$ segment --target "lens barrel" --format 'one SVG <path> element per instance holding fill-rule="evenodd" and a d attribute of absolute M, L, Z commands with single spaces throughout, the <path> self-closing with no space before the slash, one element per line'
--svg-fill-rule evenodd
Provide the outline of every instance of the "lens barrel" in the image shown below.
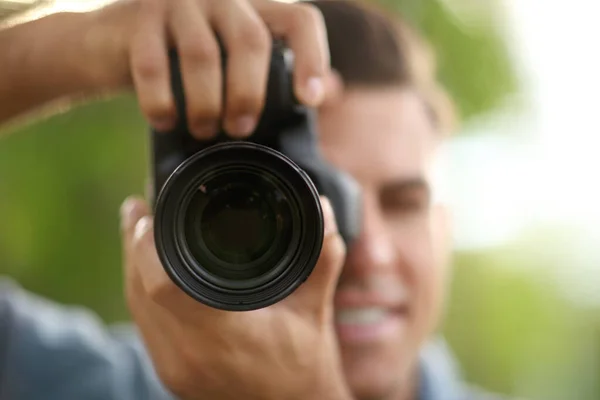
<path fill-rule="evenodd" d="M 215 308 L 231 311 L 244 311 L 262 308 L 278 302 L 293 292 L 311 273 L 319 256 L 323 240 L 323 218 L 318 192 L 308 175 L 285 155 L 269 147 L 251 142 L 232 141 L 218 144 L 197 153 L 178 166 L 162 187 L 155 204 L 155 239 L 158 255 L 165 269 L 173 281 L 183 290 L 198 301 Z"/>

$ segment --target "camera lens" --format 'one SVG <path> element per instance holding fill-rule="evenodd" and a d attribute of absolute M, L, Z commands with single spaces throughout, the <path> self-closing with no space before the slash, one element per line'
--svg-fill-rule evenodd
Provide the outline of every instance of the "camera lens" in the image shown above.
<path fill-rule="evenodd" d="M 185 239 L 192 255 L 205 269 L 216 277 L 244 283 L 249 286 L 270 271 L 283 258 L 291 243 L 293 220 L 290 198 L 278 182 L 258 170 L 241 170 L 235 167 L 223 170 L 200 184 L 187 206 L 185 222 Z"/>
<path fill-rule="evenodd" d="M 216 308 L 237 311 L 261 308 L 279 301 L 294 291 L 311 273 L 321 250 L 323 235 L 323 219 L 317 190 L 305 173 L 284 155 L 268 147 L 248 142 L 230 142 L 213 146 L 194 155 L 181 164 L 169 178 L 157 198 L 155 213 L 155 237 L 158 254 L 167 273 L 184 291 L 199 301 Z"/>

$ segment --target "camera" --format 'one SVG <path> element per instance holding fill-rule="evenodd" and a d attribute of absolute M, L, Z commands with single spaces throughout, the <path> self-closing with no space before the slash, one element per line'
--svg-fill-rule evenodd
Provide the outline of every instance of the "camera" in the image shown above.
<path fill-rule="evenodd" d="M 176 51 L 170 51 L 171 83 L 179 117 L 176 127 L 171 131 L 162 133 L 150 128 L 151 156 L 151 199 L 155 219 L 154 237 L 159 258 L 168 275 L 184 292 L 205 305 L 228 311 L 249 311 L 269 306 L 287 297 L 309 277 L 320 255 L 324 234 L 324 224 L 319 195 L 326 195 L 331 201 L 342 238 L 348 244 L 358 235 L 360 224 L 360 196 L 358 186 L 353 179 L 324 160 L 318 148 L 315 110 L 300 104 L 294 97 L 292 82 L 293 55 L 282 42 L 274 41 L 272 49 L 265 105 L 256 128 L 249 138 L 242 140 L 230 139 L 222 130 L 211 140 L 196 140 L 189 132 L 185 116 L 185 96 Z M 227 56 L 222 49 L 222 66 L 226 68 Z"/>

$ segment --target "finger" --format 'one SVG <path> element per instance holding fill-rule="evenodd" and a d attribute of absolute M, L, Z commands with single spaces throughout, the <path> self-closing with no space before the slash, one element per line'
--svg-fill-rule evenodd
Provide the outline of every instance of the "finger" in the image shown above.
<path fill-rule="evenodd" d="M 144 216 L 149 214 L 149 209 L 143 200 L 135 197 L 130 197 L 123 202 L 120 211 L 121 231 L 125 287 L 125 294 L 128 300 L 135 290 L 136 281 L 139 277 L 134 276 L 133 265 L 134 262 L 132 245 L 135 227 L 138 221 Z"/>
<path fill-rule="evenodd" d="M 121 205 L 121 231 L 123 247 L 123 255 L 124 275 L 125 285 L 124 289 L 128 307 L 131 313 L 136 317 L 140 307 L 139 304 L 144 302 L 145 297 L 141 279 L 135 268 L 135 259 L 133 251 L 133 239 L 136 226 L 140 219 L 149 214 L 148 206 L 140 199 L 134 197 L 130 197 Z"/>
<path fill-rule="evenodd" d="M 153 218 L 149 214 L 139 219 L 134 228 L 131 239 L 133 264 L 137 265 L 138 271 L 145 291 L 149 298 L 161 305 L 171 304 L 179 299 L 179 291 L 175 284 L 172 282 L 164 270 L 157 254 L 154 242 Z"/>
<path fill-rule="evenodd" d="M 312 273 L 307 280 L 305 286 L 313 291 L 317 297 L 321 297 L 325 301 L 333 300 L 334 293 L 344 260 L 346 251 L 344 243 L 338 231 L 334 211 L 330 202 L 326 197 L 322 197 L 321 200 L 324 222 L 324 233 L 323 246 L 316 266 Z"/>
<path fill-rule="evenodd" d="M 288 4 L 273 2 L 265 2 L 258 0 L 251 0 L 274 36 L 283 38 L 294 53 L 294 91 L 297 98 L 303 103 L 310 106 L 318 106 L 322 101 L 325 94 L 324 79 L 329 69 L 330 62 L 327 35 L 323 16 L 317 8 L 307 4 Z"/>
<path fill-rule="evenodd" d="M 178 2 L 177 7 L 172 7 L 172 13 L 169 26 L 175 41 L 180 61 L 180 66 L 186 99 L 186 111 L 188 123 L 191 132 L 197 139 L 207 139 L 215 135 L 218 130 L 218 121 L 221 115 L 222 97 L 222 87 L 221 58 L 219 48 L 213 32 L 197 1 L 193 0 L 183 0 Z"/>
<path fill-rule="evenodd" d="M 149 208 L 145 201 L 137 197 L 128 197 L 122 204 L 120 210 L 121 228 L 124 250 L 128 254 L 131 248 L 131 241 L 137 222 L 143 217 L 150 214 Z"/>
<path fill-rule="evenodd" d="M 125 294 L 128 308 L 139 330 L 145 345 L 157 368 L 160 378 L 170 383 L 174 382 L 172 377 L 177 378 L 178 355 L 171 339 L 179 326 L 168 313 L 162 311 L 159 306 L 153 303 L 146 294 L 132 249 L 135 228 L 140 219 L 149 215 L 149 208 L 143 200 L 136 198 L 128 198 L 121 207 L 121 222 L 124 246 L 125 280 Z"/>
<path fill-rule="evenodd" d="M 187 325 L 197 322 L 201 325 L 218 321 L 223 324 L 228 320 L 229 313 L 206 306 L 195 300 L 180 289 L 170 278 L 165 271 L 158 256 L 155 244 L 153 218 L 149 216 L 144 216 L 137 223 L 135 227 L 132 240 L 133 258 L 142 283 L 147 296 L 155 303 L 166 309 L 177 318 L 185 321 Z M 240 316 L 235 319 L 241 320 Z"/>
<path fill-rule="evenodd" d="M 220 1 L 215 3 L 215 7 L 212 22 L 222 38 L 227 52 L 225 123 L 224 128 L 232 137 L 245 137 L 251 134 L 255 128 L 260 115 L 264 106 L 266 89 L 268 77 L 272 40 L 266 26 L 251 5 L 245 1 Z"/>
<path fill-rule="evenodd" d="M 144 0 L 140 5 L 138 28 L 132 39 L 130 56 L 131 72 L 138 100 L 142 111 L 148 119 L 150 124 L 158 131 L 167 131 L 174 126 L 176 118 L 176 110 L 170 84 L 169 69 L 165 37 L 165 26 L 163 18 L 163 12 L 164 2 L 156 0 Z"/>
<path fill-rule="evenodd" d="M 313 312 L 316 310 L 321 314 L 332 306 L 336 286 L 340 275 L 346 252 L 345 245 L 338 231 L 334 213 L 329 200 L 323 197 L 321 200 L 324 220 L 324 238 L 321 253 L 313 271 L 304 284 L 298 288 L 296 292 L 289 297 L 291 303 L 298 309 L 305 309 Z"/>
<path fill-rule="evenodd" d="M 150 209 L 144 200 L 134 197 L 129 197 L 123 204 L 121 208 L 121 220 L 122 234 L 125 253 L 125 266 L 127 273 L 128 297 L 134 300 L 129 302 L 135 312 L 142 306 L 147 308 L 150 300 L 146 292 L 139 265 L 145 261 L 136 254 L 137 247 L 136 239 L 140 236 L 147 225 L 143 220 L 151 220 Z M 147 320 L 145 312 L 142 319 Z"/>

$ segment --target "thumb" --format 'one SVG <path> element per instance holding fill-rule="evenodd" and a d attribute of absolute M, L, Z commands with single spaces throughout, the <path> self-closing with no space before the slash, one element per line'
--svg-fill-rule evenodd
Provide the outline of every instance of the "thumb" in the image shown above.
<path fill-rule="evenodd" d="M 123 251 L 126 258 L 126 262 L 129 263 L 132 253 L 132 249 L 134 232 L 139 221 L 143 217 L 150 214 L 149 206 L 140 198 L 132 196 L 126 199 L 123 203 L 120 210 L 121 218 L 120 217 L 121 225 L 121 231 L 123 246 Z"/>
<path fill-rule="evenodd" d="M 321 203 L 323 211 L 324 223 L 324 237 L 322 249 L 316 265 L 313 271 L 306 281 L 289 297 L 289 301 L 293 303 L 295 308 L 303 310 L 309 310 L 313 312 L 316 310 L 320 313 L 332 307 L 335 290 L 344 261 L 346 252 L 345 245 L 338 231 L 333 209 L 329 200 L 325 197 L 321 197 Z"/>

